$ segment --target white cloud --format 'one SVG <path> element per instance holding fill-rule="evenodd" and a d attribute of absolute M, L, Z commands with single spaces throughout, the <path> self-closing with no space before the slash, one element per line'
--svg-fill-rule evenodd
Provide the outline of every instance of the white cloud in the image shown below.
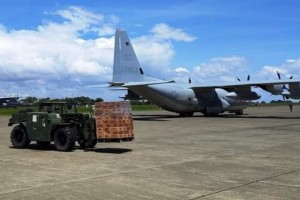
<path fill-rule="evenodd" d="M 154 76 L 158 78 L 166 79 L 170 79 L 170 75 L 171 75 L 173 71 L 170 67 L 170 62 L 175 54 L 174 47 L 171 40 L 179 41 L 190 42 L 196 39 L 196 38 L 184 32 L 180 29 L 176 29 L 166 24 L 156 24 L 150 31 L 152 35 L 145 35 L 137 38 L 131 39 L 136 53 L 141 65 L 144 69 L 144 71 L 147 75 Z"/>
<path fill-rule="evenodd" d="M 65 93 L 59 91 L 72 87 L 77 87 L 81 84 L 86 84 L 100 82 L 109 81 L 112 71 L 113 50 L 114 38 L 108 30 L 115 29 L 116 18 L 92 13 L 81 7 L 70 6 L 69 8 L 50 13 L 62 17 L 63 22 L 59 23 L 50 21 L 37 27 L 37 30 L 22 29 L 24 30 L 8 30 L 2 24 L 0 27 L 0 78 L 1 86 L 6 88 L 6 93 L 20 93 L 24 91 L 31 92 L 31 95 L 40 96 L 49 93 L 48 95 L 59 95 Z M 110 33 L 110 37 L 105 37 L 97 38 L 100 29 L 106 29 L 105 35 Z M 89 32 L 95 35 L 96 39 L 87 39 L 83 36 Z M 3 91 L 2 95 L 6 95 Z"/>
<path fill-rule="evenodd" d="M 247 63 L 245 58 L 244 57 L 234 56 L 230 56 L 228 57 L 219 57 L 213 58 L 207 63 L 202 63 L 198 66 L 194 67 L 192 75 L 193 79 L 197 81 L 202 83 L 207 81 L 213 83 L 213 82 L 228 81 L 234 81 L 236 76 L 239 76 L 240 74 L 247 76 L 246 73 L 247 70 L 246 65 Z"/>
<path fill-rule="evenodd" d="M 170 69 L 170 61 L 173 57 L 175 53 L 173 47 L 171 43 L 167 41 L 157 41 L 157 39 L 151 35 L 147 36 L 143 36 L 138 38 L 132 39 L 132 42 L 140 64 L 144 70 L 145 74 L 151 76 L 155 76 L 159 78 L 168 78 L 166 77 L 162 77 L 168 74 Z"/>
<path fill-rule="evenodd" d="M 80 95 L 89 94 L 90 96 L 99 95 L 95 90 L 83 88 L 86 85 L 91 85 L 100 84 L 111 80 L 112 72 L 114 38 L 113 34 L 119 21 L 119 17 L 112 15 L 104 15 L 91 12 L 82 7 L 70 6 L 68 8 L 47 14 L 55 15 L 61 17 L 60 22 L 46 20 L 35 29 L 26 29 L 16 30 L 8 29 L 4 26 L 0 24 L 0 80 L 2 95 L 9 94 L 29 95 L 40 97 L 59 97 L 70 96 L 69 92 L 72 91 L 76 95 Z M 182 41 L 193 41 L 195 38 L 179 29 L 173 28 L 165 24 L 159 24 L 154 26 L 149 35 L 141 36 L 137 38 L 131 38 L 141 64 L 147 70 L 144 70 L 146 74 L 168 78 L 167 76 L 170 72 L 170 62 L 175 53 L 171 40 Z"/>
<path fill-rule="evenodd" d="M 102 15 L 92 13 L 88 11 L 81 7 L 75 6 L 71 6 L 67 9 L 63 10 L 59 10 L 53 13 L 59 15 L 65 19 L 70 20 L 72 23 L 77 24 L 85 24 L 83 25 L 88 26 L 91 24 L 98 24 L 103 20 L 104 16 Z"/>
<path fill-rule="evenodd" d="M 286 63 L 288 63 L 292 64 L 297 62 L 297 60 L 293 59 L 288 59 L 287 58 Z"/>
<path fill-rule="evenodd" d="M 177 41 L 181 41 L 190 42 L 195 40 L 197 38 L 186 33 L 180 29 L 176 29 L 166 24 L 161 23 L 154 26 L 151 31 L 157 38 L 165 40 L 166 39 L 172 39 Z"/>
<path fill-rule="evenodd" d="M 174 68 L 174 72 L 179 73 L 189 73 L 189 70 L 187 68 L 181 67 L 179 67 L 175 69 Z"/>
<path fill-rule="evenodd" d="M 300 70 L 299 72 L 300 66 L 300 59 L 287 59 L 284 63 L 280 64 L 277 66 L 269 66 L 267 65 L 262 68 L 259 75 L 267 79 L 273 80 L 278 78 L 276 72 L 278 71 L 280 74 L 282 79 L 287 79 L 291 77 L 292 76 L 295 78 L 299 79 L 300 77 Z"/>

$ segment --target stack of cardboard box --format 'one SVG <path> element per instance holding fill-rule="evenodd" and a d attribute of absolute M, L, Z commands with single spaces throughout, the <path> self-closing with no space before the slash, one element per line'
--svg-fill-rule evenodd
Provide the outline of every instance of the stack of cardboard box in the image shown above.
<path fill-rule="evenodd" d="M 98 140 L 130 140 L 134 139 L 133 125 L 133 121 L 131 107 L 129 102 L 122 101 L 124 102 L 96 102 L 95 107 L 94 113 L 95 111 L 96 125 L 96 133 Z"/>

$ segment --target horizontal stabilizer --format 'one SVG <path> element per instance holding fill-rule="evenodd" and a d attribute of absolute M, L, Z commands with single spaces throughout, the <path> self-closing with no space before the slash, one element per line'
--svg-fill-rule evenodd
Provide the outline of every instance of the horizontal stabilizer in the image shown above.
<path fill-rule="evenodd" d="M 112 87 L 113 86 L 129 87 L 135 86 L 152 85 L 161 84 L 172 83 L 176 82 L 173 80 L 167 81 L 163 81 L 157 80 L 159 81 L 149 81 L 135 82 L 119 83 L 110 83 Z"/>
<path fill-rule="evenodd" d="M 164 84 L 168 83 L 172 83 L 176 82 L 172 80 L 170 81 L 151 81 L 135 82 L 130 82 L 126 83 L 123 85 L 121 86 L 126 87 L 136 86 L 149 85 Z"/>

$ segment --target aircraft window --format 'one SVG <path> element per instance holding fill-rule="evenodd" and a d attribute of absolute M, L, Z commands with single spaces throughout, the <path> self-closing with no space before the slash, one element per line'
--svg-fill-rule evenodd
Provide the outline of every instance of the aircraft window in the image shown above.
<path fill-rule="evenodd" d="M 67 104 L 67 109 L 70 110 L 72 109 L 72 104 Z"/>
<path fill-rule="evenodd" d="M 55 108 L 55 112 L 59 113 L 60 111 L 60 109 L 57 105 Z"/>
<path fill-rule="evenodd" d="M 129 42 L 125 42 L 126 46 L 129 46 Z"/>

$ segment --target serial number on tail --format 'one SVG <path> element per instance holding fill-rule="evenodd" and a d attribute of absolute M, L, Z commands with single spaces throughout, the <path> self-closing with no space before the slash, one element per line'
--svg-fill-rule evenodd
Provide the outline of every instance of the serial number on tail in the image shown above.
<path fill-rule="evenodd" d="M 119 68 L 121 72 L 132 73 L 138 73 L 139 72 L 137 67 L 130 67 L 126 66 L 122 67 L 122 66 Z"/>

